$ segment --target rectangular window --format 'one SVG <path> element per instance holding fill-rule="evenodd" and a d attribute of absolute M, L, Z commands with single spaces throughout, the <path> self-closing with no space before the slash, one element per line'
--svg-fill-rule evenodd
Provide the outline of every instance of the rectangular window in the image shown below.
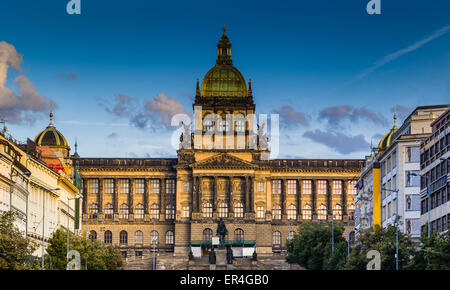
<path fill-rule="evenodd" d="M 160 192 L 160 180 L 158 179 L 152 179 L 151 182 L 151 193 L 154 193 L 159 194 Z"/>
<path fill-rule="evenodd" d="M 392 154 L 392 169 L 396 168 L 397 164 L 397 158 L 396 160 L 397 156 L 396 152 L 395 150 Z"/>
<path fill-rule="evenodd" d="M 342 182 L 339 180 L 333 180 L 333 194 L 336 195 L 341 195 L 342 193 Z"/>
<path fill-rule="evenodd" d="M 312 192 L 312 181 L 310 180 L 303 180 L 302 183 L 302 194 L 311 194 Z"/>
<path fill-rule="evenodd" d="M 143 194 L 144 192 L 144 184 L 145 180 L 143 179 L 136 179 L 135 182 L 135 193 L 138 194 Z"/>
<path fill-rule="evenodd" d="M 349 181 L 348 182 L 348 188 L 347 190 L 348 194 L 352 195 L 356 195 L 357 190 L 356 187 L 357 181 L 355 180 L 351 180 Z"/>
<path fill-rule="evenodd" d="M 170 195 L 174 195 L 175 193 L 175 180 L 173 179 L 167 179 L 166 182 L 166 194 Z"/>
<path fill-rule="evenodd" d="M 204 131 L 212 131 L 213 129 L 213 124 L 212 120 L 208 119 L 205 119 L 204 122 Z"/>
<path fill-rule="evenodd" d="M 98 179 L 90 179 L 89 182 L 89 193 L 93 194 L 97 194 L 98 192 Z"/>
<path fill-rule="evenodd" d="M 415 171 L 406 171 L 405 179 L 406 181 L 406 187 L 416 187 L 420 186 L 420 176 L 419 171 L 413 170 Z"/>
<path fill-rule="evenodd" d="M 258 192 L 264 192 L 264 182 L 259 181 L 257 184 L 257 188 Z"/>
<path fill-rule="evenodd" d="M 120 193 L 124 194 L 128 194 L 129 192 L 129 180 L 127 179 L 120 179 Z"/>
<path fill-rule="evenodd" d="M 387 159 L 387 172 L 388 174 L 391 170 L 391 159 L 390 155 Z"/>
<path fill-rule="evenodd" d="M 183 184 L 183 192 L 189 192 L 189 188 L 190 186 L 189 181 L 184 181 Z"/>
<path fill-rule="evenodd" d="M 264 218 L 265 216 L 264 207 L 260 206 L 258 206 L 257 209 L 257 218 Z"/>
<path fill-rule="evenodd" d="M 184 206 L 183 209 L 183 217 L 186 218 L 190 218 L 190 207 L 188 206 Z"/>
<path fill-rule="evenodd" d="M 323 195 L 327 194 L 327 181 L 325 180 L 318 180 L 318 194 L 323 194 Z"/>
<path fill-rule="evenodd" d="M 244 132 L 245 130 L 245 120 L 236 120 L 236 131 L 239 132 Z"/>
<path fill-rule="evenodd" d="M 295 180 L 288 180 L 288 194 L 296 194 L 297 188 L 297 181 Z"/>
<path fill-rule="evenodd" d="M 219 131 L 229 131 L 229 122 L 226 120 L 221 120 L 219 123 Z"/>
<path fill-rule="evenodd" d="M 415 163 L 420 162 L 420 148 L 419 146 L 415 146 L 413 147 L 407 147 L 406 150 L 406 162 L 409 163 Z"/>
<path fill-rule="evenodd" d="M 272 187 L 273 194 L 281 194 L 281 180 L 273 180 L 272 183 L 273 189 Z"/>
<path fill-rule="evenodd" d="M 104 183 L 105 191 L 106 194 L 110 194 L 114 193 L 114 180 L 112 179 L 105 179 Z"/>

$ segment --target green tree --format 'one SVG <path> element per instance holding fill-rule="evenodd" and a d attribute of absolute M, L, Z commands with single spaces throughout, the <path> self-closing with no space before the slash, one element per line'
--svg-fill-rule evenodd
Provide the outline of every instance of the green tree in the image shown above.
<path fill-rule="evenodd" d="M 334 253 L 332 256 L 331 231 L 331 224 L 329 223 L 324 226 L 315 222 L 308 222 L 300 224 L 298 231 L 291 240 L 287 242 L 287 249 L 288 253 L 286 262 L 299 264 L 301 266 L 311 270 L 328 270 L 339 269 L 345 264 L 347 252 L 347 242 L 343 236 L 344 228 L 341 226 L 334 226 Z"/>
<path fill-rule="evenodd" d="M 376 225 L 375 229 L 362 230 L 357 239 L 357 245 L 352 250 L 349 261 L 344 265 L 343 269 L 356 270 L 365 270 L 369 261 L 366 257 L 367 252 L 371 250 L 376 250 L 380 252 L 381 264 L 381 270 L 396 270 L 396 261 L 395 257 L 396 251 L 396 229 L 393 225 L 386 228 L 382 228 Z M 409 236 L 400 232 L 398 233 L 399 257 L 399 269 L 407 269 L 416 252 L 414 246 L 413 242 Z"/>
<path fill-rule="evenodd" d="M 0 269 L 18 270 L 25 269 L 30 269 L 34 268 L 29 262 L 33 253 L 36 249 L 37 245 L 25 237 L 23 233 L 13 224 L 18 215 L 12 211 L 8 211 L 0 213 Z"/>
<path fill-rule="evenodd" d="M 93 242 L 83 236 L 78 236 L 69 232 L 69 242 L 70 250 L 76 250 L 80 253 L 81 269 L 85 269 L 87 263 L 88 270 L 116 270 L 123 269 L 124 264 L 122 255 L 119 250 L 109 245 L 103 245 L 98 241 Z M 49 269 L 65 270 L 67 266 L 67 232 L 61 229 L 57 229 L 49 240 L 49 245 L 47 248 L 47 255 L 50 256 L 51 263 L 47 263 Z"/>
<path fill-rule="evenodd" d="M 421 244 L 419 249 L 416 252 L 414 256 L 407 267 L 407 269 L 412 270 L 450 270 L 450 231 L 443 233 L 433 233 L 429 239 L 426 232 L 421 236 L 420 240 Z"/>

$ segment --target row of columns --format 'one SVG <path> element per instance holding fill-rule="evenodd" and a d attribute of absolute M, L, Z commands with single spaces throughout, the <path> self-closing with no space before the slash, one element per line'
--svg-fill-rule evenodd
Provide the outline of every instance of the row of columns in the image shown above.
<path fill-rule="evenodd" d="M 217 207 L 218 185 L 218 176 L 194 176 L 193 181 L 194 179 L 193 189 L 191 193 L 191 197 L 193 209 L 193 212 L 201 212 L 202 210 L 201 206 L 202 198 L 202 186 L 204 178 L 213 178 L 212 191 L 212 203 L 213 211 L 216 211 Z M 244 207 L 244 212 L 254 212 L 253 202 L 254 198 L 253 190 L 254 184 L 254 178 L 251 176 L 245 176 L 242 178 L 244 181 L 244 193 L 243 198 L 241 197 L 241 201 Z M 229 212 L 233 212 L 233 208 L 231 207 L 232 195 L 233 187 L 232 189 L 232 184 L 233 176 L 222 176 L 227 179 L 224 190 L 225 190 L 225 198 Z"/>

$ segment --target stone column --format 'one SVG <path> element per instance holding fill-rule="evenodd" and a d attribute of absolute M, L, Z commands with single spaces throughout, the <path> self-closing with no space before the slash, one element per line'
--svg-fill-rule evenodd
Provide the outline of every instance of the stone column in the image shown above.
<path fill-rule="evenodd" d="M 118 185 L 117 178 L 114 178 L 113 181 L 113 203 L 114 213 L 117 214 L 119 213 L 118 198 Z"/>
<path fill-rule="evenodd" d="M 333 217 L 333 211 L 331 201 L 331 197 L 332 191 L 331 193 L 332 180 L 328 178 L 327 183 L 326 201 L 327 209 L 327 221 L 328 219 L 328 215 L 331 215 L 332 219 Z"/>
<path fill-rule="evenodd" d="M 103 188 L 102 183 L 103 185 L 103 179 L 99 178 L 97 178 L 98 186 L 98 203 L 99 213 L 102 214 L 103 212 Z"/>
<path fill-rule="evenodd" d="M 144 181 L 144 212 L 146 214 L 150 213 L 148 211 L 148 205 L 149 197 L 148 199 L 149 192 L 148 187 L 149 179 L 147 178 L 145 178 Z"/>
<path fill-rule="evenodd" d="M 282 179 L 281 182 L 281 192 L 280 196 L 281 204 L 281 212 L 282 216 L 286 215 L 285 204 L 286 186 L 287 181 L 286 179 Z"/>
<path fill-rule="evenodd" d="M 213 206 L 213 212 L 215 212 L 217 207 L 217 197 L 218 193 L 217 186 L 218 185 L 217 182 L 217 176 L 214 176 L 213 191 L 212 190 L 213 198 L 213 202 L 212 200 Z"/>
<path fill-rule="evenodd" d="M 226 195 L 227 205 L 230 213 L 232 211 L 231 207 L 232 191 L 232 177 L 229 176 L 228 178 L 228 182 L 226 186 Z"/>
<path fill-rule="evenodd" d="M 347 184 L 347 180 L 341 180 L 342 184 L 341 200 L 342 210 L 342 214 L 343 216 L 347 215 L 347 207 L 346 198 Z"/>
<path fill-rule="evenodd" d="M 166 201 L 166 179 L 164 178 L 162 178 L 160 182 L 160 213 L 163 214 L 165 213 Z"/>
<path fill-rule="evenodd" d="M 316 213 L 316 188 L 317 184 L 316 179 L 312 179 L 311 182 L 311 199 L 312 215 L 315 215 Z"/>
<path fill-rule="evenodd" d="M 296 201 L 297 211 L 297 215 L 300 215 L 301 213 L 301 179 L 297 179 Z"/>
<path fill-rule="evenodd" d="M 199 177 L 195 176 L 193 178 L 193 183 L 192 198 L 192 202 L 193 212 L 199 212 L 198 201 L 198 178 Z"/>
<path fill-rule="evenodd" d="M 251 175 L 249 178 L 250 193 L 249 191 L 249 212 L 254 213 L 254 179 Z"/>
<path fill-rule="evenodd" d="M 202 204 L 202 198 L 203 182 L 203 177 L 201 176 L 199 176 L 198 179 L 199 184 L 198 189 L 198 196 L 197 194 L 198 200 L 198 206 L 199 212 L 201 212 Z"/>
<path fill-rule="evenodd" d="M 88 198 L 87 185 L 88 180 L 85 178 L 82 179 L 83 195 L 83 199 L 82 208 L 83 214 L 87 214 L 87 202 Z"/>
<path fill-rule="evenodd" d="M 244 204 L 244 208 L 246 213 L 249 212 L 249 177 L 247 176 L 245 176 L 245 193 Z"/>
<path fill-rule="evenodd" d="M 129 190 L 128 194 L 129 212 L 131 214 L 133 214 L 134 210 L 133 201 L 133 188 L 132 179 L 128 178 L 127 180 L 128 184 L 128 188 Z"/>

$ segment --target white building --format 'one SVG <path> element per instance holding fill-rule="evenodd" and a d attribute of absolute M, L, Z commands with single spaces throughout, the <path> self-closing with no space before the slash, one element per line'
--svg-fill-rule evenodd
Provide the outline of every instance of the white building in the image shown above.
<path fill-rule="evenodd" d="M 420 238 L 420 145 L 431 133 L 431 124 L 435 119 L 450 107 L 446 105 L 438 105 L 436 106 L 427 106 L 417 107 L 405 120 L 401 127 L 397 128 L 395 121 L 397 116 L 394 116 L 394 125 L 390 132 L 383 137 L 378 146 L 378 158 L 381 165 L 381 217 L 382 227 L 386 227 L 389 225 L 395 225 L 395 220 L 398 213 L 399 219 L 399 230 L 410 235 L 414 238 Z"/>

